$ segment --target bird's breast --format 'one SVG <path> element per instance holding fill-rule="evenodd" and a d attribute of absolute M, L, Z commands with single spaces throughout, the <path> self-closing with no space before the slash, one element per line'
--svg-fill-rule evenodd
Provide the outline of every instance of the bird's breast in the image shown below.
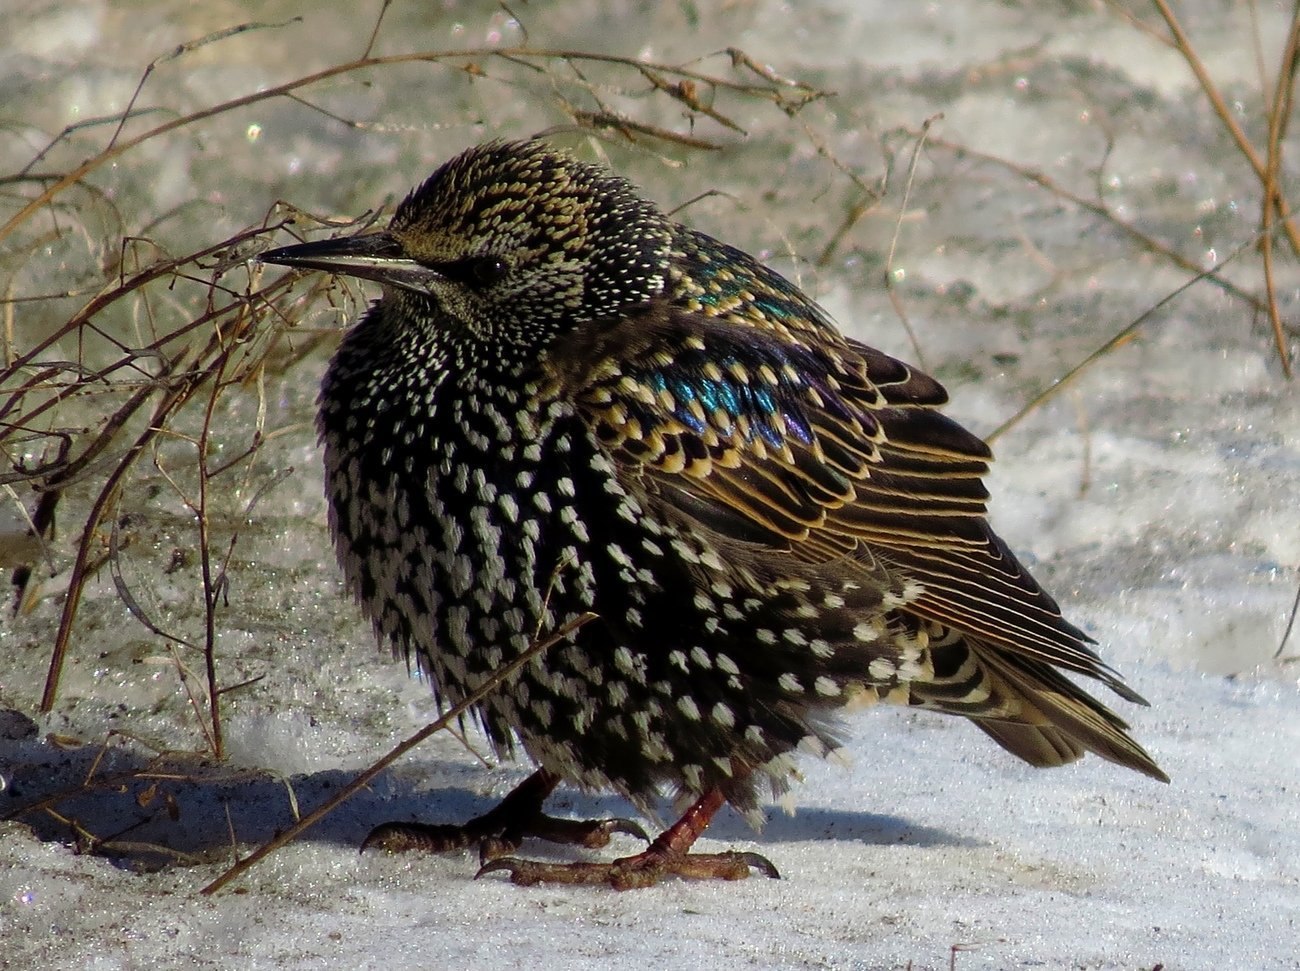
<path fill-rule="evenodd" d="M 348 584 L 381 635 L 427 670 L 441 691 L 453 702 L 531 644 L 537 636 L 592 608 L 596 598 L 591 549 L 594 541 L 585 514 L 594 502 L 618 502 L 610 484 L 613 466 L 599 459 L 595 444 L 565 401 L 543 398 L 536 384 L 523 380 L 510 387 L 453 374 L 435 383 L 370 382 L 384 393 L 358 393 L 344 389 L 336 375 L 325 383 L 320 414 L 327 493 L 336 551 Z"/>

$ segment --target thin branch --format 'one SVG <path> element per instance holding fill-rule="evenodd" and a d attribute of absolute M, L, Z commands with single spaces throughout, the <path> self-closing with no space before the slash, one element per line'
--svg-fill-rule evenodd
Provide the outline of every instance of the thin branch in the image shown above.
<path fill-rule="evenodd" d="M 544 652 L 596 618 L 596 614 L 584 613 L 561 627 L 544 639 L 535 642 L 515 659 L 500 668 L 478 688 L 437 719 L 406 739 L 360 774 L 350 783 L 323 804 L 231 867 L 201 890 L 203 895 L 211 895 L 242 874 L 280 847 L 292 841 L 366 786 L 392 763 L 428 738 L 450 725 Z"/>
<path fill-rule="evenodd" d="M 1248 250 L 1253 245 L 1253 240 L 1243 245 L 1214 267 L 1191 278 L 1133 320 L 1046 389 L 1034 397 L 1013 415 L 986 436 L 986 441 L 992 443 L 1030 413 L 1061 392 L 1086 370 L 1116 349 L 1129 343 L 1143 324 L 1158 312 L 1195 285 Z"/>
<path fill-rule="evenodd" d="M 616 65 L 640 70 L 644 69 L 693 81 L 770 101 L 788 114 L 793 114 L 813 100 L 826 96 L 825 92 L 780 76 L 770 69 L 758 65 L 739 49 L 727 49 L 734 64 L 743 65 L 768 83 L 760 84 L 733 80 L 670 64 L 640 61 L 636 58 L 574 50 L 521 47 L 487 47 L 448 51 L 425 51 L 383 56 L 368 56 L 340 64 L 173 119 L 129 139 L 116 140 L 100 152 L 61 176 L 12 216 L 0 229 L 1 241 L 69 187 L 79 182 L 89 174 L 151 139 L 231 111 L 283 96 L 330 79 L 363 70 L 401 64 L 454 62 L 470 59 L 500 58 L 527 61 L 556 59 Z"/>
<path fill-rule="evenodd" d="M 925 371 L 926 367 L 923 349 L 893 284 L 894 262 L 903 221 L 909 203 L 917 166 L 932 125 L 943 118 L 943 114 L 935 114 L 922 123 L 920 134 L 913 145 L 898 216 L 895 221 L 886 262 L 884 283 L 892 306 L 911 342 L 919 366 Z"/>

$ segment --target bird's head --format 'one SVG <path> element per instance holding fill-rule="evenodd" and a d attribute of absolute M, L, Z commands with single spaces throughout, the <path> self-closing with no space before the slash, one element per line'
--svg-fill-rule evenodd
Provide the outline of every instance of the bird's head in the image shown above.
<path fill-rule="evenodd" d="M 664 290 L 673 224 L 625 180 L 533 141 L 488 143 L 471 149 L 445 163 L 399 205 L 386 231 L 275 249 L 259 257 L 266 262 L 372 279 L 384 285 L 384 303 L 395 302 L 423 325 L 449 329 L 451 338 L 536 349 L 556 335 L 593 320 L 614 315 L 653 299 Z"/>

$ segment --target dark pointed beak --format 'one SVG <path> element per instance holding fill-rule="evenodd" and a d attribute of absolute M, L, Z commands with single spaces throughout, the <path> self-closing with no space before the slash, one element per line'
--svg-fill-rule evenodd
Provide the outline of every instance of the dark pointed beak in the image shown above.
<path fill-rule="evenodd" d="M 282 265 L 297 269 L 322 271 L 372 280 L 382 284 L 427 294 L 436 283 L 444 279 L 438 272 L 406 256 L 399 240 L 387 232 L 378 232 L 277 248 L 261 254 L 258 258 L 261 262 Z"/>

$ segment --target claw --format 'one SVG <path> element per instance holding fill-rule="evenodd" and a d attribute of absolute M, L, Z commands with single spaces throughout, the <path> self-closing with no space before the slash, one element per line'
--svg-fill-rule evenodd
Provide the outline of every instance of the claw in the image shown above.
<path fill-rule="evenodd" d="M 582 846 L 591 850 L 608 846 L 613 834 L 620 833 L 636 837 L 649 844 L 650 838 L 642 827 L 634 821 L 626 818 L 613 818 L 595 821 L 562 819 L 543 815 L 530 822 L 528 835 L 556 843 Z"/>
<path fill-rule="evenodd" d="M 780 873 L 773 863 L 765 857 L 759 854 L 750 852 L 738 853 L 746 864 L 771 879 L 781 879 Z"/>
<path fill-rule="evenodd" d="M 550 864 L 543 864 L 507 856 L 503 856 L 484 863 L 474 875 L 475 880 L 493 872 L 503 871 L 509 873 L 511 883 L 520 886 L 531 886 L 541 882 L 544 878 L 536 872 L 538 868 L 555 866 Z M 580 882 L 574 878 L 573 883 Z"/>
<path fill-rule="evenodd" d="M 651 843 L 651 838 L 640 824 L 633 820 L 625 818 L 613 818 L 603 821 L 607 834 L 620 833 L 635 837 L 647 843 Z"/>

